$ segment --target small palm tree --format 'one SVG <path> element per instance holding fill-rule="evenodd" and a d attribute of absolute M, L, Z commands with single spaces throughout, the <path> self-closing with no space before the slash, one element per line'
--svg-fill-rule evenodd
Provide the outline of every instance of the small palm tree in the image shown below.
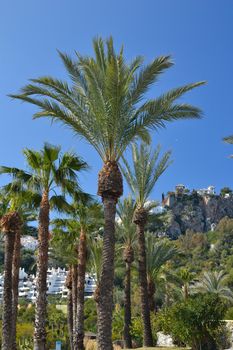
<path fill-rule="evenodd" d="M 4 278 L 3 301 L 2 331 L 2 350 L 7 350 L 12 349 L 12 329 L 13 299 L 13 295 L 12 290 L 13 284 L 12 267 L 13 263 L 14 251 L 15 239 L 17 232 L 20 232 L 22 224 L 20 216 L 18 212 L 9 207 L 9 203 L 4 197 L 3 202 L 3 206 L 1 206 L 1 232 L 3 232 L 5 236 L 5 243 L 4 266 Z"/>
<path fill-rule="evenodd" d="M 134 254 L 136 239 L 136 227 L 133 222 L 133 218 L 135 207 L 135 203 L 130 195 L 122 201 L 119 202 L 117 211 L 120 221 L 117 226 L 117 231 L 119 239 L 123 248 L 123 257 L 125 264 L 125 272 L 124 295 L 124 337 L 125 347 L 129 349 L 132 348 L 131 327 L 131 268 L 134 261 Z"/>
<path fill-rule="evenodd" d="M 0 173 L 10 174 L 17 181 L 27 185 L 28 189 L 34 190 L 41 193 L 41 199 L 39 213 L 38 242 L 37 271 L 37 295 L 35 321 L 34 344 L 35 350 L 44 350 L 46 346 L 46 311 L 47 299 L 46 295 L 47 289 L 48 248 L 49 240 L 49 216 L 51 205 L 56 205 L 60 207 L 66 203 L 63 196 L 50 194 L 55 191 L 55 187 L 60 187 L 63 192 L 67 191 L 70 192 L 77 186 L 77 172 L 87 168 L 87 164 L 73 153 L 68 153 L 60 154 L 60 147 L 45 144 L 43 148 L 40 152 L 27 149 L 23 151 L 30 171 L 25 171 L 21 169 L 2 166 L 0 169 Z"/>
<path fill-rule="evenodd" d="M 177 249 L 166 239 L 158 241 L 154 235 L 150 233 L 146 233 L 146 247 L 147 267 L 147 271 L 148 293 L 149 305 L 150 311 L 155 311 L 155 304 L 154 295 L 156 291 L 156 282 L 158 281 L 158 277 L 161 270 L 164 265 L 178 253 Z"/>
<path fill-rule="evenodd" d="M 30 221 L 36 221 L 36 215 L 35 208 L 38 208 L 39 202 L 41 200 L 41 196 L 36 193 L 23 189 L 20 184 L 14 182 L 7 185 L 2 188 L 2 195 L 8 199 L 9 203 L 10 209 L 17 211 L 20 217 L 21 223 L 15 233 L 14 249 L 13 253 L 12 270 L 12 300 L 11 337 L 11 346 L 12 350 L 17 350 L 16 337 L 16 330 L 18 307 L 18 291 L 19 279 L 20 259 L 21 237 L 24 232 L 27 231 L 27 226 Z"/>
<path fill-rule="evenodd" d="M 73 202 L 68 207 L 66 213 L 69 217 L 65 219 L 57 219 L 52 222 L 56 227 L 54 233 L 56 234 L 58 229 L 67 228 L 67 234 L 72 236 L 74 240 L 73 246 L 77 253 L 77 260 L 78 264 L 77 271 L 77 283 L 75 283 L 76 288 L 76 292 L 73 292 L 73 303 L 75 306 L 73 310 L 73 348 L 79 350 L 83 350 L 84 346 L 83 342 L 84 338 L 84 302 L 85 280 L 87 257 L 87 237 L 91 238 L 91 234 L 97 230 L 103 224 L 102 215 L 102 208 L 91 196 L 79 191 L 72 194 Z M 72 289 L 74 290 L 74 285 Z"/>
<path fill-rule="evenodd" d="M 156 204 L 152 202 L 149 202 L 149 197 L 157 181 L 171 163 L 170 158 L 171 152 L 166 152 L 159 161 L 160 151 L 159 145 L 156 150 L 152 152 L 144 143 L 138 146 L 135 143 L 132 147 L 132 154 L 133 164 L 132 169 L 124 157 L 123 160 L 123 165 L 121 168 L 127 182 L 132 192 L 136 202 L 136 207 L 134 215 L 134 222 L 137 228 L 138 250 L 139 277 L 141 298 L 142 316 L 144 328 L 144 346 L 153 346 L 152 332 L 151 329 L 149 304 L 147 284 L 147 271 L 146 256 L 145 233 L 144 235 L 145 228 L 148 218 L 148 213 Z"/>
<path fill-rule="evenodd" d="M 74 348 L 74 340 L 75 328 L 77 309 L 77 297 L 78 271 L 78 245 L 80 226 L 76 220 L 64 218 L 59 218 L 52 220 L 52 232 L 50 256 L 51 258 L 55 257 L 62 261 L 68 266 L 68 272 L 66 282 L 66 286 L 68 290 L 67 301 L 67 310 L 68 312 L 67 317 L 68 329 L 70 341 L 70 346 L 71 350 L 75 349 Z"/>
<path fill-rule="evenodd" d="M 187 92 L 203 84 L 203 82 L 186 85 L 172 90 L 157 98 L 144 101 L 145 95 L 152 84 L 156 82 L 160 74 L 172 66 L 171 58 L 167 56 L 162 56 L 155 59 L 149 64 L 143 67 L 143 57 L 137 57 L 129 64 L 125 61 L 123 47 L 118 54 L 115 50 L 112 37 L 105 42 L 101 38 L 93 40 L 94 57 L 87 57 L 77 53 L 75 60 L 65 54 L 59 53 L 71 80 L 71 84 L 49 76 L 30 80 L 32 82 L 24 87 L 20 94 L 11 96 L 35 105 L 39 107 L 39 111 L 35 113 L 34 118 L 47 117 L 54 121 L 58 121 L 72 129 L 74 133 L 86 139 L 98 153 L 103 162 L 103 167 L 99 174 L 98 183 L 98 193 L 102 198 L 104 209 L 105 223 L 103 249 L 103 267 L 101 275 L 98 321 L 98 333 L 99 349 L 104 350 L 112 350 L 112 317 L 114 266 L 114 241 L 116 204 L 123 191 L 122 176 L 118 166 L 118 162 L 128 145 L 138 137 L 146 141 L 149 141 L 149 130 L 165 127 L 166 122 L 189 118 L 198 118 L 202 115 L 200 109 L 185 103 L 177 103 L 176 101 Z"/>
<path fill-rule="evenodd" d="M 182 293 L 185 300 L 187 300 L 189 296 L 190 292 L 190 283 L 194 280 L 195 274 L 187 269 L 185 268 L 181 268 L 178 274 L 179 279 L 180 278 L 182 285 Z"/>
<path fill-rule="evenodd" d="M 222 271 L 216 272 L 218 271 L 213 271 L 215 272 L 204 272 L 202 279 L 201 279 L 194 285 L 193 290 L 195 292 L 208 293 L 212 293 L 217 295 L 222 299 L 229 301 L 232 303 L 233 301 L 233 294 L 229 287 L 227 287 L 227 278 L 228 276 Z"/>
<path fill-rule="evenodd" d="M 82 196 L 80 197 L 78 193 L 77 195 L 74 195 L 74 201 L 70 207 L 69 212 L 73 219 L 78 220 L 80 228 L 79 230 L 78 255 L 78 272 L 77 295 L 77 310 L 75 330 L 74 339 L 74 348 L 78 350 L 84 350 L 84 302 L 85 280 L 87 257 L 87 236 L 90 236 L 92 232 L 95 232 L 100 224 L 103 224 L 101 218 L 102 214 L 100 205 L 88 196 Z"/>

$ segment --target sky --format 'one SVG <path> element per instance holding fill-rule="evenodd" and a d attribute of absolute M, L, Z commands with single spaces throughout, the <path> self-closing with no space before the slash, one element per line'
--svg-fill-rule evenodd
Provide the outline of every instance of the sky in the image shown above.
<path fill-rule="evenodd" d="M 233 151 L 233 146 L 223 143 L 222 138 L 233 133 L 232 112 L 233 88 L 233 0 L 97 0 L 39 0 L 9 0 L 0 2 L 0 118 L 1 122 L 0 145 L 0 164 L 22 168 L 26 166 L 21 152 L 24 147 L 40 150 L 45 142 L 61 145 L 63 151 L 74 150 L 90 164 L 90 171 L 80 176 L 80 181 L 83 189 L 93 194 L 97 192 L 97 175 L 102 166 L 100 159 L 91 146 L 76 137 L 67 129 L 58 125 L 53 125 L 46 119 L 32 120 L 32 114 L 38 109 L 34 106 L 11 99 L 6 95 L 18 92 L 20 88 L 26 84 L 29 78 L 48 75 L 66 79 L 67 76 L 57 53 L 57 48 L 72 55 L 75 50 L 83 54 L 92 55 L 92 39 L 97 36 L 108 38 L 111 34 L 118 49 L 123 43 L 126 57 L 129 61 L 137 55 L 145 56 L 145 62 L 149 62 L 158 56 L 170 54 L 175 64 L 161 76 L 159 81 L 151 87 L 148 97 L 155 97 L 171 88 L 191 82 L 206 80 L 207 84 L 186 94 L 182 101 L 194 104 L 202 109 L 204 116 L 202 120 L 182 121 L 167 124 L 167 128 L 152 134 L 154 148 L 159 142 L 163 151 L 172 150 L 173 163 L 155 186 L 151 199 L 161 199 L 161 194 L 174 189 L 175 185 L 182 183 L 190 189 L 204 188 L 213 184 L 218 191 L 225 186 L 233 187 L 233 160 L 228 157 Z M 7 180 L 3 175 L 0 179 L 0 185 L 4 184 Z M 129 190 L 125 185 L 125 195 Z"/>

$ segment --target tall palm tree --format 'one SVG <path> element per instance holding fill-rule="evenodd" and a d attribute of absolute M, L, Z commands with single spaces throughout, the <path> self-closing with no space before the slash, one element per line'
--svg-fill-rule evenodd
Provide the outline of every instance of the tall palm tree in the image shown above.
<path fill-rule="evenodd" d="M 51 249 L 50 253 L 52 258 L 54 256 L 63 262 L 64 264 L 68 266 L 68 273 L 66 282 L 66 286 L 68 290 L 67 301 L 67 319 L 71 350 L 75 349 L 74 348 L 74 340 L 75 328 L 77 309 L 77 297 L 78 269 L 78 245 L 80 225 L 76 220 L 64 218 L 59 218 L 52 220 L 52 228 Z"/>
<path fill-rule="evenodd" d="M 123 191 L 122 176 L 118 166 L 118 161 L 129 144 L 137 137 L 149 141 L 149 129 L 156 129 L 164 127 L 167 121 L 189 118 L 198 118 L 202 115 L 200 109 L 184 103 L 179 104 L 175 101 L 188 91 L 203 84 L 203 82 L 186 85 L 172 90 L 157 98 L 144 101 L 145 95 L 152 84 L 157 81 L 160 74 L 173 65 L 170 56 L 162 56 L 155 59 L 150 64 L 143 66 L 143 57 L 137 57 L 129 64 L 125 62 L 123 47 L 118 54 L 115 50 L 112 37 L 105 43 L 101 38 L 93 39 L 94 57 L 87 57 L 77 53 L 75 60 L 64 53 L 59 54 L 71 79 L 71 84 L 49 76 L 32 79 L 30 84 L 24 87 L 19 94 L 10 96 L 37 105 L 40 110 L 35 114 L 34 118 L 48 117 L 52 120 L 60 122 L 72 129 L 74 133 L 86 139 L 99 154 L 103 162 L 103 169 L 99 172 L 98 183 L 98 193 L 102 198 L 104 209 L 105 223 L 103 249 L 103 266 L 101 275 L 98 320 L 98 331 L 99 349 L 112 350 L 111 334 L 114 272 L 114 241 L 116 204 Z"/>
<path fill-rule="evenodd" d="M 152 332 L 151 329 L 149 303 L 148 297 L 147 274 L 146 254 L 145 237 L 145 233 L 144 235 L 145 228 L 148 218 L 148 214 L 151 208 L 154 204 L 153 202 L 149 202 L 149 197 L 157 181 L 171 163 L 170 158 L 171 152 L 166 152 L 159 161 L 160 151 L 160 145 L 154 152 L 144 144 L 139 145 L 133 144 L 132 149 L 132 156 L 133 164 L 132 169 L 124 157 L 123 162 L 122 171 L 136 201 L 136 207 L 134 215 L 134 222 L 136 225 L 138 244 L 138 255 L 139 277 L 141 300 L 142 316 L 144 328 L 143 327 L 144 345 L 147 346 L 153 346 Z"/>
<path fill-rule="evenodd" d="M 103 224 L 101 216 L 102 216 L 102 211 L 101 207 L 91 196 L 84 193 L 77 192 L 73 194 L 74 201 L 69 206 L 67 213 L 70 217 L 70 219 L 60 220 L 61 225 L 63 221 L 64 225 L 68 225 L 72 226 L 75 222 L 79 233 L 78 243 L 77 247 L 78 255 L 77 284 L 77 305 L 76 316 L 73 335 L 74 339 L 74 349 L 83 350 L 84 348 L 83 339 L 84 341 L 84 300 L 85 284 L 85 280 L 87 257 L 87 237 L 97 230 Z M 58 220 L 55 222 L 59 223 Z"/>
<path fill-rule="evenodd" d="M 125 271 L 124 294 L 124 339 L 125 347 L 129 349 L 132 348 L 131 327 L 131 268 L 134 261 L 134 252 L 136 240 L 136 227 L 133 221 L 133 216 L 135 208 L 135 203 L 130 195 L 122 201 L 119 202 L 117 211 L 120 221 L 117 226 L 117 230 L 119 238 L 122 242 L 123 248 L 123 257 L 125 264 Z"/>
<path fill-rule="evenodd" d="M 35 221 L 36 217 L 35 208 L 38 208 L 39 202 L 41 198 L 39 194 L 31 192 L 24 188 L 22 188 L 21 184 L 14 181 L 2 187 L 1 191 L 1 195 L 7 200 L 9 204 L 10 210 L 17 211 L 20 217 L 21 223 L 15 233 L 15 237 L 13 254 L 12 267 L 12 299 L 11 336 L 11 350 L 17 350 L 16 337 L 16 330 L 18 307 L 18 291 L 19 277 L 20 261 L 21 235 L 27 231 L 29 221 Z"/>
<path fill-rule="evenodd" d="M 227 285 L 227 279 L 228 277 L 224 271 L 216 271 L 212 272 L 204 272 L 203 276 L 193 287 L 193 291 L 195 292 L 208 293 L 212 293 L 217 295 L 222 299 L 229 301 L 232 303 L 233 301 L 233 293 Z"/>
<path fill-rule="evenodd" d="M 13 259 L 14 253 L 15 237 L 17 232 L 20 231 L 22 223 L 21 220 L 20 215 L 9 206 L 9 198 L 4 198 L 1 193 L 0 223 L 1 227 L 1 232 L 3 232 L 5 236 L 5 243 L 4 266 L 4 279 L 3 302 L 2 331 L 2 350 L 7 350 L 12 348 L 12 318 L 13 304 L 12 283 L 13 279 L 12 272 Z"/>
<path fill-rule="evenodd" d="M 38 242 L 37 271 L 37 294 L 35 320 L 34 345 L 34 350 L 45 350 L 46 346 L 46 311 L 47 299 L 46 295 L 47 289 L 48 248 L 49 240 L 49 216 L 51 205 L 55 204 L 59 205 L 66 204 L 63 195 L 51 195 L 55 190 L 56 187 L 60 187 L 63 192 L 70 191 L 77 186 L 77 172 L 87 168 L 87 164 L 80 159 L 79 157 L 72 153 L 68 153 L 60 154 L 60 147 L 45 144 L 40 152 L 27 149 L 23 151 L 29 170 L 25 171 L 21 169 L 2 166 L 0 169 L 0 173 L 11 174 L 16 181 L 21 181 L 27 185 L 29 189 L 33 190 L 40 191 L 42 197 L 41 198 L 39 213 Z"/>
<path fill-rule="evenodd" d="M 146 247 L 147 269 L 148 295 L 150 311 L 155 311 L 155 304 L 154 295 L 156 291 L 156 281 L 158 280 L 158 276 L 162 268 L 171 258 L 177 254 L 177 249 L 169 241 L 165 239 L 158 241 L 153 234 L 147 233 L 146 236 Z"/>

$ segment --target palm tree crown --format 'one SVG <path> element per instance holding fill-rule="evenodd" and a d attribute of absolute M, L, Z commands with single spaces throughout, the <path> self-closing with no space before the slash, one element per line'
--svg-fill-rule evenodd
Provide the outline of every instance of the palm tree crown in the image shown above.
<path fill-rule="evenodd" d="M 197 292 L 207 293 L 205 292 L 217 294 L 219 297 L 227 300 L 233 302 L 233 294 L 229 287 L 227 287 L 227 278 L 228 276 L 222 271 L 216 272 L 218 271 L 213 271 L 215 272 L 204 272 L 204 274 L 201 280 L 194 285 L 193 289 L 196 293 Z"/>
<path fill-rule="evenodd" d="M 46 143 L 41 151 L 37 151 L 29 149 L 24 149 L 23 153 L 25 157 L 29 170 L 25 171 L 21 169 L 8 167 L 4 166 L 0 166 L 0 174 L 8 174 L 13 176 L 13 185 L 16 187 L 21 185 L 27 185 L 28 190 L 34 190 L 41 195 L 44 190 L 49 191 L 55 191 L 56 186 L 58 186 L 62 189 L 63 193 L 68 192 L 72 192 L 77 186 L 77 176 L 76 171 L 87 170 L 87 164 L 74 154 L 66 151 L 62 156 L 60 152 L 60 148 Z M 51 203 L 57 204 L 58 199 L 62 200 L 62 196 L 54 195 L 51 199 Z M 32 192 L 32 196 L 36 196 L 36 194 Z"/>
<path fill-rule="evenodd" d="M 34 118 L 48 117 L 55 121 L 59 121 L 71 128 L 74 132 L 84 138 L 95 147 L 104 162 L 109 161 L 117 161 L 131 141 L 137 136 L 145 140 L 149 139 L 148 129 L 152 128 L 156 129 L 166 126 L 164 122 L 187 118 L 200 118 L 201 110 L 189 104 L 175 102 L 184 94 L 205 82 L 200 82 L 186 85 L 172 90 L 157 98 L 143 101 L 144 96 L 150 86 L 158 80 L 160 74 L 173 65 L 170 56 L 159 56 L 149 64 L 143 66 L 143 57 L 137 57 L 129 64 L 125 62 L 123 47 L 118 54 L 115 50 L 112 37 L 105 43 L 101 38 L 93 39 L 94 57 L 86 57 L 76 52 L 75 60 L 63 53 L 58 52 L 72 81 L 71 84 L 54 78 L 50 76 L 41 77 L 36 79 L 31 79 L 31 83 L 25 86 L 18 95 L 11 95 L 11 97 L 20 99 L 38 106 L 41 110 L 34 114 Z"/>
<path fill-rule="evenodd" d="M 132 169 L 129 164 L 125 158 L 123 158 L 123 166 L 121 168 L 127 182 L 131 189 L 132 193 L 133 193 L 138 207 L 144 208 L 147 204 L 149 210 L 150 206 L 148 202 L 149 196 L 153 189 L 155 184 L 159 178 L 171 163 L 170 158 L 171 152 L 166 152 L 159 161 L 160 151 L 160 146 L 158 146 L 156 150 L 152 152 L 149 147 L 143 143 L 139 146 L 133 143 L 132 150 L 132 154 L 133 164 Z"/>
<path fill-rule="evenodd" d="M 155 281 L 158 275 L 158 274 L 162 267 L 164 265 L 178 253 L 178 250 L 166 239 L 161 240 L 157 240 L 153 234 L 147 233 L 146 236 L 146 244 L 147 250 L 146 248 L 147 258 L 147 274 L 148 278 L 154 281 Z"/>

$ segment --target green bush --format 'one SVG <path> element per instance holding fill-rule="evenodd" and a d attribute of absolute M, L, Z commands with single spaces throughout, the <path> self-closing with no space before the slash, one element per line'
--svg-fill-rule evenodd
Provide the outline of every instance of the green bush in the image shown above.
<path fill-rule="evenodd" d="M 196 295 L 188 298 L 188 300 L 174 304 L 169 308 L 158 313 L 157 325 L 156 326 L 157 330 L 162 330 L 163 332 L 172 336 L 174 341 L 180 345 L 184 344 L 192 347 L 193 350 L 205 349 L 208 350 L 222 349 L 221 338 L 225 343 L 227 337 L 226 332 L 226 328 L 221 320 L 223 321 L 226 309 L 226 305 L 215 295 L 211 294 L 202 295 Z M 226 338 L 222 336 L 226 334 Z"/>
<path fill-rule="evenodd" d="M 143 324 L 141 316 L 137 316 L 132 318 L 131 335 L 133 340 L 138 347 L 141 347 L 143 344 Z M 155 345 L 157 341 L 157 315 L 156 315 L 153 313 L 151 313 L 151 319 L 152 331 L 153 341 Z"/>

